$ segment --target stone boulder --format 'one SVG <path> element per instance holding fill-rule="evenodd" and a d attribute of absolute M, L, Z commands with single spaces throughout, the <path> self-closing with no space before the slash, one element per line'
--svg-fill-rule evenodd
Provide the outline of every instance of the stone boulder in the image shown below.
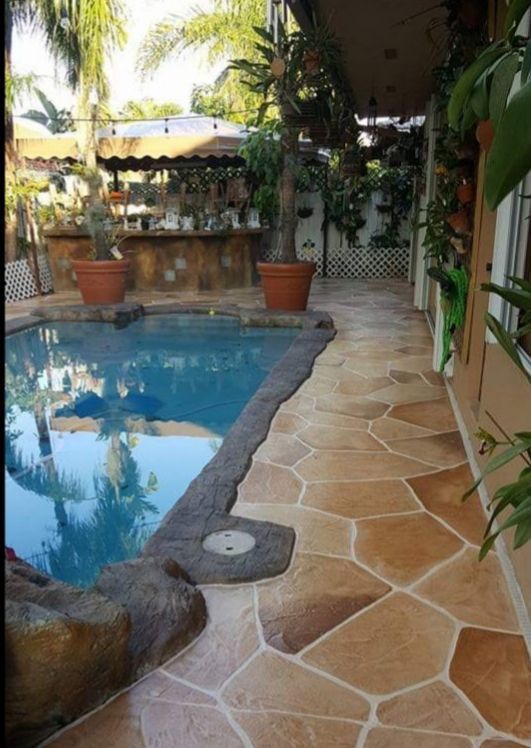
<path fill-rule="evenodd" d="M 207 617 L 205 601 L 201 592 L 190 584 L 185 573 L 177 563 L 169 558 L 150 556 L 123 562 L 104 567 L 95 584 L 95 588 L 104 595 L 127 609 L 132 623 L 132 629 L 129 644 L 129 657 L 134 677 L 138 678 L 175 655 L 198 635 L 205 626 Z"/>
<path fill-rule="evenodd" d="M 127 610 L 94 589 L 82 590 L 52 579 L 22 561 L 6 562 L 6 615 L 5 622 L 6 682 L 5 712 L 7 745 L 22 748 L 35 745 L 47 736 L 105 700 L 129 681 L 131 676 L 128 646 L 131 624 Z"/>

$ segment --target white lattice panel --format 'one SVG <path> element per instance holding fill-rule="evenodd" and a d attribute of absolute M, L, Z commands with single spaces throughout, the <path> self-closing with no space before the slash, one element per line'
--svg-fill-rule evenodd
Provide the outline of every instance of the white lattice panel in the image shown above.
<path fill-rule="evenodd" d="M 20 301 L 38 295 L 38 291 L 33 276 L 32 272 L 27 260 L 24 259 L 5 264 L 5 303 Z M 47 260 L 46 255 L 39 255 L 38 260 L 40 280 L 43 292 L 47 293 L 53 290 L 51 274 Z"/>
<path fill-rule="evenodd" d="M 410 248 L 369 249 L 364 247 L 358 248 L 345 246 L 341 248 L 330 249 L 327 258 L 327 277 L 337 278 L 372 279 L 408 278 Z M 317 263 L 317 277 L 323 277 L 323 257 L 322 250 L 310 255 L 299 253 L 299 260 L 311 260 Z M 276 258 L 274 250 L 268 250 L 263 253 L 264 260 L 273 262 Z"/>

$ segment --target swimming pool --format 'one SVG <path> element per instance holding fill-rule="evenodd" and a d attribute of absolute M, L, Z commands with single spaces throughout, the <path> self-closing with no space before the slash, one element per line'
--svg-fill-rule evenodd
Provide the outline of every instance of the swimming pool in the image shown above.
<path fill-rule="evenodd" d="M 136 556 L 167 512 L 218 450 L 227 432 L 278 360 L 282 357 L 300 331 L 293 328 L 258 328 L 241 326 L 238 319 L 195 315 L 162 315 L 140 318 L 123 329 L 101 322 L 49 322 L 9 336 L 6 340 L 6 542 L 19 557 L 57 578 L 78 586 L 92 585 L 102 566 Z"/>

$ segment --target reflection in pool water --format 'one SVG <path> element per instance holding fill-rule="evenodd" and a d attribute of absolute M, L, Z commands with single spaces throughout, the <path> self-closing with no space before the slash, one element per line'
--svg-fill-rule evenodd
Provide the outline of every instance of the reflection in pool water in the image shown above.
<path fill-rule="evenodd" d="M 48 323 L 6 338 L 6 543 L 23 559 L 61 580 L 81 586 L 91 585 L 104 565 L 136 556 L 166 513 L 221 445 L 224 436 L 275 363 L 288 350 L 297 330 L 242 328 L 236 319 L 185 315 L 163 315 L 141 318 L 122 330 L 105 323 Z"/>

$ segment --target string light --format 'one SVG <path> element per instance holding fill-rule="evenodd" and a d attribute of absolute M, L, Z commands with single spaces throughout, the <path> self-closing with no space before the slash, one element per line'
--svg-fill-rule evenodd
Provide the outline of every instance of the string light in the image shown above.
<path fill-rule="evenodd" d="M 165 126 L 164 130 L 165 134 L 169 134 L 168 121 L 167 117 L 166 119 L 165 117 Z"/>
<path fill-rule="evenodd" d="M 116 135 L 116 132 L 115 123 L 113 120 L 112 127 L 112 135 Z"/>

